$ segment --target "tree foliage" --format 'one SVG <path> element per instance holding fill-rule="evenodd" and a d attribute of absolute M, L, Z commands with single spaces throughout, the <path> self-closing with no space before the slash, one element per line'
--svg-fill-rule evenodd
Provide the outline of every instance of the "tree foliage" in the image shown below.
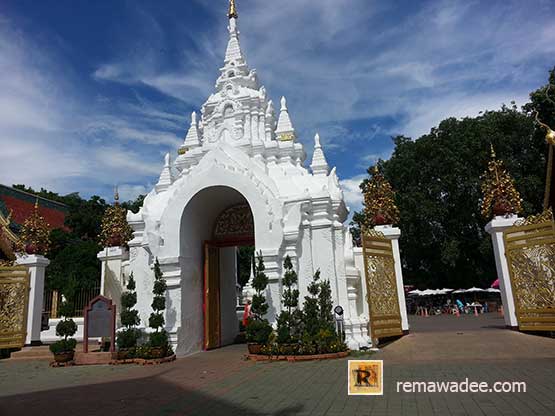
<path fill-rule="evenodd" d="M 21 184 L 15 184 L 14 188 L 48 199 L 65 204 L 68 208 L 65 223 L 68 230 L 60 229 L 53 229 L 50 234 L 50 249 L 48 255 L 51 262 L 46 271 L 46 286 L 51 289 L 56 289 L 69 296 L 75 291 L 82 288 L 91 288 L 100 283 L 100 263 L 96 256 L 102 247 L 97 243 L 101 230 L 101 222 L 106 210 L 110 205 L 101 197 L 94 195 L 87 199 L 82 198 L 77 192 L 66 195 L 60 195 L 42 188 L 38 191 Z M 136 200 L 121 203 L 120 207 L 136 212 L 142 205 L 145 195 L 140 195 Z"/>
<path fill-rule="evenodd" d="M 61 291 L 67 298 L 72 298 L 78 289 L 85 288 L 93 288 L 99 284 L 101 269 L 100 262 L 96 256 L 101 248 L 95 241 L 85 241 L 78 239 L 68 239 L 63 247 L 58 250 L 52 258 L 50 265 L 47 268 L 47 277 L 46 284 L 49 289 Z M 65 234 L 60 235 L 65 241 Z"/>
<path fill-rule="evenodd" d="M 396 203 L 400 210 L 401 246 L 405 281 L 421 287 L 463 287 L 475 285 L 488 286 L 496 277 L 490 236 L 483 230 L 487 221 L 480 216 L 482 198 L 480 176 L 487 166 L 492 145 L 508 171 L 514 179 L 515 187 L 522 198 L 522 209 L 525 216 L 542 212 L 546 163 L 545 132 L 540 130 L 534 120 L 533 112 L 537 110 L 545 122 L 555 124 L 555 105 L 545 98 L 546 86 L 531 94 L 531 102 L 520 110 L 513 104 L 510 108 L 504 105 L 498 111 L 487 111 L 474 118 L 448 118 L 416 141 L 402 135 L 394 138 L 394 152 L 389 160 L 379 162 L 386 177 L 396 192 Z M 555 71 L 551 71 L 550 81 L 555 84 Z M 354 220 L 360 221 L 360 216 L 355 215 Z"/>

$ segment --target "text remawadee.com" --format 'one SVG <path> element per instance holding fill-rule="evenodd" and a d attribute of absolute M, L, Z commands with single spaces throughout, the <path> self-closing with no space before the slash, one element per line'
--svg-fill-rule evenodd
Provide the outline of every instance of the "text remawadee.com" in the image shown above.
<path fill-rule="evenodd" d="M 526 393 L 527 389 L 526 382 L 518 381 L 497 381 L 490 385 L 490 383 L 483 381 L 481 382 L 471 381 L 467 378 L 463 381 L 398 381 L 396 384 L 396 389 L 398 393 Z"/>

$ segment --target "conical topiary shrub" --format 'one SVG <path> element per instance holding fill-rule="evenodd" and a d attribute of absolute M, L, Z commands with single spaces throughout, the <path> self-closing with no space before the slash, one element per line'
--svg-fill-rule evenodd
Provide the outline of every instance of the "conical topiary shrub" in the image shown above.
<path fill-rule="evenodd" d="M 117 342 L 118 350 L 122 351 L 122 355 L 133 355 L 138 340 L 141 336 L 141 331 L 136 327 L 141 322 L 137 310 L 133 309 L 137 302 L 136 285 L 132 272 L 126 287 L 127 291 L 124 292 L 121 297 L 121 303 L 122 309 L 120 313 L 121 324 L 125 328 L 117 333 Z"/>

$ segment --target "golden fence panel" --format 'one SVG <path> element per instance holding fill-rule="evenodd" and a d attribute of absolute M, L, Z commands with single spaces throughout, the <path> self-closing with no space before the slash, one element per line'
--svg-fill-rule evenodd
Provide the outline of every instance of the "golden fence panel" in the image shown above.
<path fill-rule="evenodd" d="M 544 214 L 516 224 L 504 232 L 504 238 L 514 300 L 519 329 L 525 331 L 555 331 L 555 223 L 551 215 Z"/>
<path fill-rule="evenodd" d="M 382 234 L 374 231 L 370 233 L 366 233 L 362 235 L 363 253 L 368 301 L 370 314 L 370 326 L 373 342 L 379 341 L 380 338 L 384 338 L 403 335 L 398 297 L 392 243 Z"/>
<path fill-rule="evenodd" d="M 29 295 L 29 273 L 27 268 L 23 266 L 16 266 L 12 267 L 0 267 L 0 349 L 20 348 L 24 346 L 27 332 L 27 315 Z"/>

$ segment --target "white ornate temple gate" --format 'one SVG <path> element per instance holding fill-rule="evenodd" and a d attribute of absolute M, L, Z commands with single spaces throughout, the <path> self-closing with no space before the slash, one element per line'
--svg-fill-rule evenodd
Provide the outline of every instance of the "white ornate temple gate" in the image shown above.
<path fill-rule="evenodd" d="M 307 287 L 317 269 L 323 279 L 330 280 L 334 305 L 343 306 L 346 341 L 351 349 L 371 346 L 368 330 L 369 317 L 364 268 L 357 259 L 359 254 L 352 246 L 352 238 L 346 223 L 349 215 L 335 168 L 329 168 L 318 134 L 314 137 L 314 150 L 310 166 L 305 166 L 306 154 L 293 126 L 285 98 L 280 99 L 280 110 L 276 110 L 256 72 L 249 68 L 240 46 L 236 11 L 234 7 L 229 14 L 229 41 L 215 91 L 200 109 L 200 117 L 193 111 L 189 130 L 174 162 L 167 154 L 159 181 L 145 199 L 139 213 L 128 213 L 127 219 L 133 230 L 133 238 L 129 243 L 129 261 L 122 256 L 118 263 L 126 276 L 132 272 L 137 282 L 138 309 L 143 326 L 147 323 L 151 308 L 154 260 L 158 258 L 167 283 L 166 329 L 178 354 L 182 355 L 231 343 L 238 328 L 235 307 L 235 246 L 245 243 L 245 234 L 263 258 L 269 282 L 266 296 L 270 307 L 267 317 L 274 324 L 281 307 L 282 264 L 286 256 L 290 257 L 299 277 L 300 299 L 307 294 Z M 252 217 L 248 232 L 233 224 L 236 217 L 245 218 L 245 211 L 237 210 L 237 206 L 248 207 Z M 237 240 L 218 241 L 219 232 L 229 235 L 237 232 Z M 399 286 L 400 264 L 397 246 L 394 265 Z M 102 260 L 111 261 L 107 269 L 116 274 L 110 256 L 98 254 Z"/>

